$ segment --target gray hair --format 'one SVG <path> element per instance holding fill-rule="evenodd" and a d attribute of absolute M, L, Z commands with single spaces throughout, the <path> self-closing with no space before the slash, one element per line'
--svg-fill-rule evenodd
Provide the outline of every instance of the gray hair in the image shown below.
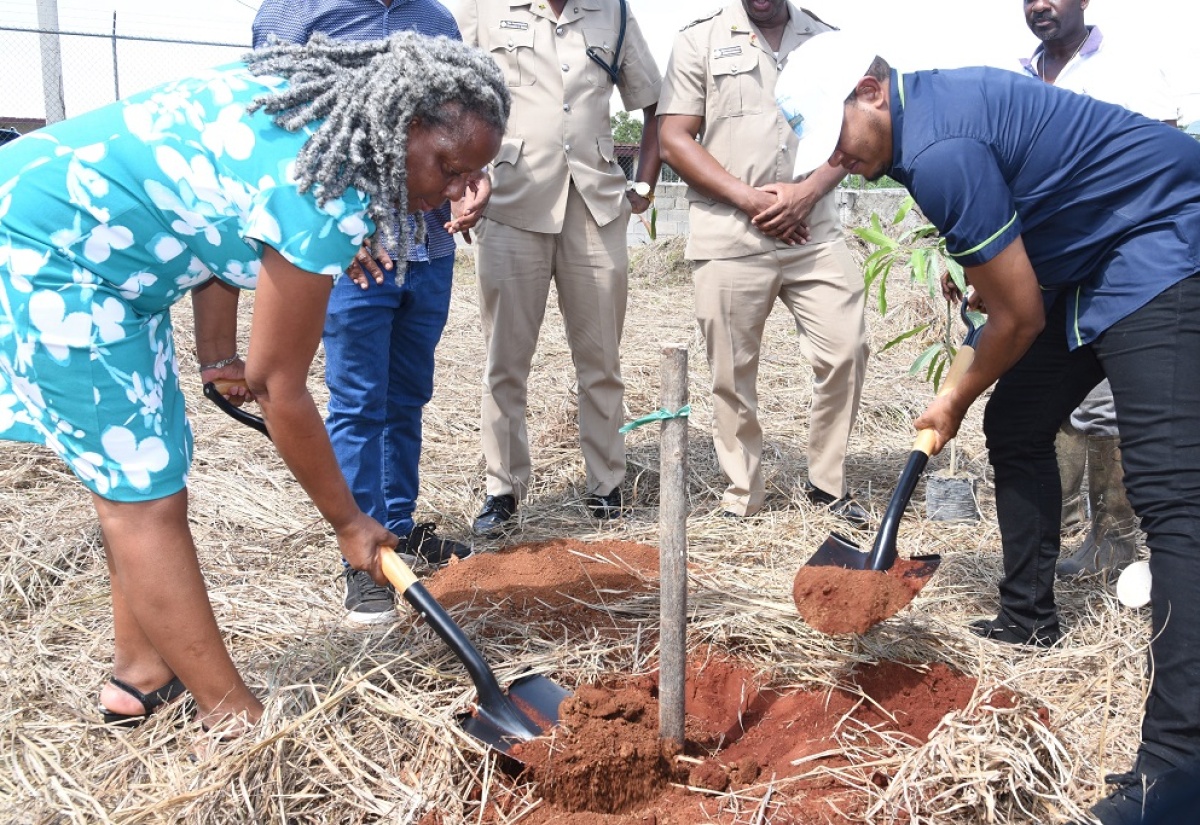
<path fill-rule="evenodd" d="M 301 191 L 313 190 L 320 204 L 336 198 L 352 187 L 369 195 L 368 213 L 389 245 L 395 245 L 405 258 L 408 240 L 406 163 L 409 125 L 417 118 L 432 129 L 444 126 L 469 113 L 503 134 L 512 102 L 501 71 L 486 53 L 445 37 L 430 38 L 407 32 L 380 41 L 338 42 L 318 33 L 305 45 L 275 42 L 242 58 L 254 74 L 283 76 L 290 81 L 286 90 L 260 97 L 249 108 L 275 114 L 274 123 L 292 132 L 321 120 L 296 158 L 296 175 Z M 418 236 L 423 235 L 425 221 L 418 219 Z"/>

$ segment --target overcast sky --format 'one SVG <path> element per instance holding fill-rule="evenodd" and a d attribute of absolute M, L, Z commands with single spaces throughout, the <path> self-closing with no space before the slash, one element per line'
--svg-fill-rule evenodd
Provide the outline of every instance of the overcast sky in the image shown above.
<path fill-rule="evenodd" d="M 804 0 L 804 5 L 831 24 L 867 35 L 894 65 L 906 69 L 976 65 L 1009 65 L 1032 51 L 1037 42 L 1025 26 L 1019 0 L 963 0 L 957 3 L 929 0 Z M 259 0 L 58 0 L 61 30 L 110 33 L 116 12 L 118 33 L 245 44 Z M 1183 123 L 1200 117 L 1200 80 L 1189 60 L 1196 31 L 1200 31 L 1200 2 L 1192 0 L 1093 0 L 1087 11 L 1087 22 L 1100 25 L 1109 39 L 1121 40 L 1148 59 L 1163 61 L 1184 109 Z M 235 58 L 239 50 L 123 44 L 119 51 L 119 90 L 122 96 L 197 68 Z M 0 30 L 0 116 L 41 116 L 38 43 L 35 35 L 14 35 Z M 114 98 L 111 43 L 103 39 L 63 38 L 68 115 Z M 678 29 L 721 4 L 702 0 L 628 0 L 663 69 Z M 36 26 L 37 0 L 0 0 L 0 26 Z"/>

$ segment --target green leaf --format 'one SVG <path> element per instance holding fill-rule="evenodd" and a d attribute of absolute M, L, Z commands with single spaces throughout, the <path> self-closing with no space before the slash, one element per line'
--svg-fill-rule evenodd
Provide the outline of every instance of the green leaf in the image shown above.
<path fill-rule="evenodd" d="M 967 286 L 963 267 L 953 258 L 947 256 L 945 259 L 947 269 L 952 279 L 958 288 L 965 293 Z"/>
<path fill-rule="evenodd" d="M 649 235 L 651 241 L 656 241 L 656 236 L 657 208 L 653 207 L 652 206 L 650 218 Z"/>
<path fill-rule="evenodd" d="M 901 223 L 911 210 L 915 204 L 914 198 L 908 194 L 901 203 L 899 208 L 893 220 L 893 225 L 897 225 Z"/>
<path fill-rule="evenodd" d="M 942 351 L 942 345 L 938 342 L 927 347 L 913 362 L 908 371 L 910 375 L 917 375 L 923 372 L 927 372 L 933 362 Z"/>
<path fill-rule="evenodd" d="M 910 281 L 923 284 L 926 276 L 927 262 L 929 251 L 923 248 L 917 248 L 912 251 L 908 264 Z"/>
<path fill-rule="evenodd" d="M 857 235 L 864 240 L 878 247 L 886 249 L 894 249 L 897 245 L 895 241 L 887 235 L 880 229 L 861 227 L 854 230 Z"/>
<path fill-rule="evenodd" d="M 937 365 L 931 378 L 935 393 L 939 390 L 940 386 L 948 361 L 944 356 L 943 358 L 937 360 Z"/>
<path fill-rule="evenodd" d="M 902 333 L 896 337 L 885 343 L 880 352 L 883 352 L 925 331 L 931 326 L 929 322 L 919 325 Z"/>

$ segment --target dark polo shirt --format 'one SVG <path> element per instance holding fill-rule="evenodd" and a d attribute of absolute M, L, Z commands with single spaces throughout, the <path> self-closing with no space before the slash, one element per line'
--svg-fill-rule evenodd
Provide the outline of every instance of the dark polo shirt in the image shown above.
<path fill-rule="evenodd" d="M 1064 290 L 1070 300 L 1068 339 L 1073 348 L 1089 342 L 1173 284 L 1200 271 L 1200 143 L 1175 128 L 1109 104 L 1000 69 L 968 68 L 892 75 L 893 164 L 886 173 L 907 187 L 922 211 L 947 240 L 948 251 L 965 267 L 985 264 L 1021 235 L 1049 306 Z"/>

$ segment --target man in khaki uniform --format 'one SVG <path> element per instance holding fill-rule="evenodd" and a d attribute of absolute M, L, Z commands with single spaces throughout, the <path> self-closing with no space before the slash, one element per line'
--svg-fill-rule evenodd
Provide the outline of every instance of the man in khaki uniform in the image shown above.
<path fill-rule="evenodd" d="M 503 144 L 491 167 L 492 196 L 477 229 L 476 265 L 480 286 L 482 324 L 487 347 L 482 406 L 482 444 L 487 465 L 486 500 L 473 528 L 480 536 L 495 532 L 510 517 L 530 484 L 531 468 L 526 421 L 527 381 L 552 281 L 556 286 L 578 382 L 580 443 L 586 466 L 588 504 L 598 519 L 619 514 L 625 469 L 624 439 L 619 432 L 623 419 L 623 386 L 618 351 L 627 305 L 627 226 L 630 212 L 647 210 L 659 169 L 655 112 L 662 78 L 632 13 L 618 0 L 461 0 L 455 12 L 465 41 L 489 52 L 506 75 L 514 101 Z M 630 189 L 615 156 L 610 123 L 610 99 L 615 84 L 627 110 L 643 110 L 645 124 L 639 161 L 637 189 Z"/>
<path fill-rule="evenodd" d="M 869 515 L 848 493 L 844 469 L 849 436 L 857 415 L 868 353 L 864 320 L 864 282 L 845 245 L 832 192 L 844 173 L 827 165 L 800 182 L 792 180 L 796 139 L 775 105 L 775 83 L 790 51 L 829 26 L 783 0 L 740 0 L 684 28 L 676 38 L 658 108 L 663 159 L 690 185 L 690 234 L 686 255 L 699 263 L 695 272 L 696 314 L 706 340 L 714 392 L 714 438 L 719 461 L 730 482 L 722 499 L 727 515 L 750 516 L 762 508 L 765 492 L 756 383 L 764 325 L 778 297 L 794 316 L 803 352 L 815 371 L 810 422 L 806 495 L 855 526 L 866 526 Z"/>

